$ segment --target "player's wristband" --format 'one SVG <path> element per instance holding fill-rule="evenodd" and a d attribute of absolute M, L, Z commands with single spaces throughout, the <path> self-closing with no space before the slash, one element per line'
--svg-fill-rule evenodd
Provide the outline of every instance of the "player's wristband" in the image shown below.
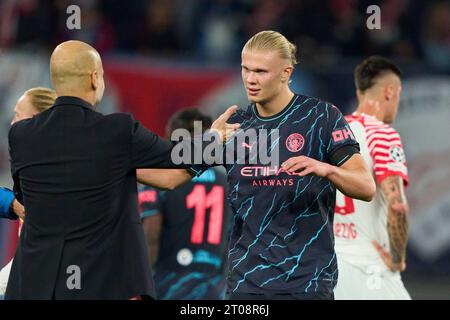
<path fill-rule="evenodd" d="M 0 216 L 4 218 L 15 220 L 18 218 L 16 214 L 10 209 L 11 205 L 14 200 L 14 193 L 10 190 L 6 188 L 0 188 Z"/>
<path fill-rule="evenodd" d="M 202 165 L 194 165 L 189 168 L 186 169 L 191 176 L 194 177 L 198 177 L 204 173 L 210 166 Z"/>
<path fill-rule="evenodd" d="M 341 147 L 333 151 L 333 152 L 330 156 L 330 160 L 331 164 L 336 166 L 340 166 L 345 163 L 348 159 L 350 159 L 353 154 L 358 153 L 359 153 L 359 145 L 345 145 Z"/>

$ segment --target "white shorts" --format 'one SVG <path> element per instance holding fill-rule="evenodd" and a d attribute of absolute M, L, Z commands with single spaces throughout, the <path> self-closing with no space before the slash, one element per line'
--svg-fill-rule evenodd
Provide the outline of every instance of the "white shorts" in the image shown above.
<path fill-rule="evenodd" d="M 0 270 L 0 296 L 2 296 L 5 294 L 11 268 L 13 260 L 11 260 L 5 267 Z"/>
<path fill-rule="evenodd" d="M 378 264 L 366 265 L 351 264 L 343 259 L 338 259 L 338 280 L 334 292 L 336 300 L 412 300 L 403 283 L 399 272 L 392 272 L 385 267 Z"/>

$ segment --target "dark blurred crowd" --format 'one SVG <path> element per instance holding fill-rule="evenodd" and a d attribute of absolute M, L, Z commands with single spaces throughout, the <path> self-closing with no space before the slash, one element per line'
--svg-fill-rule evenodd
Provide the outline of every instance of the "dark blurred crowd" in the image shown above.
<path fill-rule="evenodd" d="M 343 57 L 359 57 L 375 53 L 405 60 L 421 60 L 434 69 L 450 70 L 450 0 L 423 1 L 419 0 L 254 0 L 0 0 L 0 47 L 35 49 L 49 48 L 66 39 L 80 39 L 92 44 L 102 53 L 117 52 L 148 54 L 155 56 L 201 59 L 205 61 L 234 61 L 239 58 L 240 50 L 247 39 L 260 30 L 273 29 L 282 32 L 298 45 L 301 59 L 314 62 L 337 61 Z M 70 4 L 77 4 L 81 9 L 81 30 L 68 30 L 66 26 L 67 15 L 66 10 Z M 370 14 L 366 13 L 367 7 L 374 4 L 381 8 L 381 30 L 369 30 L 365 25 Z"/>

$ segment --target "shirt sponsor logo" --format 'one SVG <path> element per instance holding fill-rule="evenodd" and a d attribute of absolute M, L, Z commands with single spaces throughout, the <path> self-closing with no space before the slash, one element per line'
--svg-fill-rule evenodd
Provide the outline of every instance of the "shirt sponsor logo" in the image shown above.
<path fill-rule="evenodd" d="M 254 179 L 252 182 L 253 187 L 259 187 L 268 186 L 272 187 L 285 186 L 294 186 L 294 179 L 290 178 L 278 178 L 281 174 L 290 176 L 294 176 L 299 175 L 299 173 L 291 172 L 287 171 L 282 168 L 278 168 L 278 166 L 271 167 L 269 166 L 248 166 L 242 168 L 240 172 L 241 176 L 258 178 L 262 177 L 263 179 Z M 272 177 L 272 179 L 265 179 L 267 177 Z"/>
<path fill-rule="evenodd" d="M 241 170 L 241 174 L 242 176 L 251 177 L 258 177 L 265 176 L 263 177 L 272 176 L 278 176 L 282 173 L 284 173 L 288 175 L 300 175 L 299 173 L 291 172 L 287 171 L 282 168 L 278 168 L 278 166 L 271 167 L 269 166 L 246 166 L 248 167 L 243 167 Z"/>

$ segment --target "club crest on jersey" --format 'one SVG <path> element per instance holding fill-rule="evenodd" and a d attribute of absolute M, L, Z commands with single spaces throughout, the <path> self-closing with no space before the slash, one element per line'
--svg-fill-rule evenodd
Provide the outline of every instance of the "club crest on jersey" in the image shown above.
<path fill-rule="evenodd" d="M 399 146 L 392 146 L 389 151 L 390 154 L 393 159 L 397 162 L 401 163 L 405 161 L 405 155 L 403 149 Z"/>
<path fill-rule="evenodd" d="M 296 152 L 300 151 L 303 147 L 305 142 L 304 138 L 301 134 L 297 133 L 292 133 L 294 134 L 289 135 L 287 139 L 286 140 L 286 146 L 288 150 L 292 152 Z"/>

